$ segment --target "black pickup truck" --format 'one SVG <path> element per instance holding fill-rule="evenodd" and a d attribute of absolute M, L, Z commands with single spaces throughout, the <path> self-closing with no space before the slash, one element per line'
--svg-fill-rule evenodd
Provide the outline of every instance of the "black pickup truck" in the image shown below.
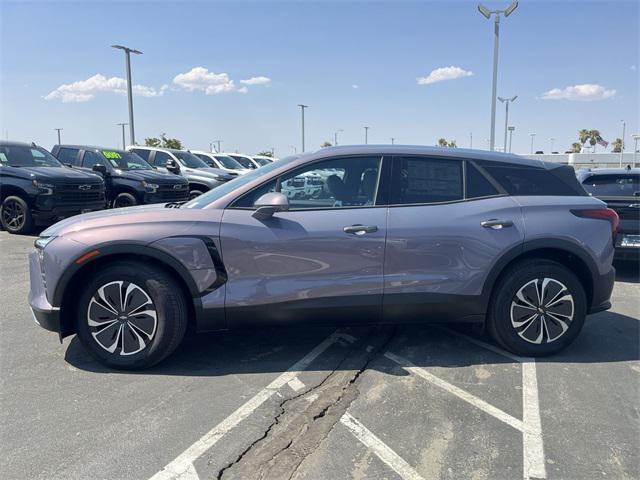
<path fill-rule="evenodd" d="M 8 141 L 0 141 L 0 220 L 3 228 L 10 233 L 26 234 L 33 230 L 35 225 L 48 225 L 67 217 L 84 212 L 103 209 L 106 205 L 104 182 L 99 175 L 65 167 L 45 149 L 34 144 Z"/>
<path fill-rule="evenodd" d="M 125 207 L 142 204 L 177 202 L 183 202 L 189 200 L 189 184 L 187 180 L 181 177 L 153 167 L 137 154 L 133 152 L 123 150 L 82 145 L 55 145 L 52 150 L 53 155 L 61 162 L 65 164 L 81 170 L 98 173 L 104 177 L 108 204 L 115 208 Z"/>

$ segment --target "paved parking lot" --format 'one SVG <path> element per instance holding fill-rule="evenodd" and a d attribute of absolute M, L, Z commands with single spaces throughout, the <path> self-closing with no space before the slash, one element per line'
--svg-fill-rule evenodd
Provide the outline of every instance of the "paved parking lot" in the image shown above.
<path fill-rule="evenodd" d="M 251 330 L 189 337 L 176 354 L 156 368 L 135 374 L 104 369 L 85 353 L 75 338 L 66 338 L 63 345 L 33 323 L 26 301 L 28 285 L 26 258 L 34 237 L 16 237 L 0 231 L 0 272 L 3 294 L 0 301 L 0 477 L 4 479 L 165 479 L 290 478 L 301 479 L 384 478 L 393 479 L 640 478 L 640 287 L 637 268 L 620 266 L 611 310 L 590 317 L 577 341 L 560 355 L 538 361 L 514 357 L 467 330 L 422 326 L 366 328 L 308 328 Z"/>

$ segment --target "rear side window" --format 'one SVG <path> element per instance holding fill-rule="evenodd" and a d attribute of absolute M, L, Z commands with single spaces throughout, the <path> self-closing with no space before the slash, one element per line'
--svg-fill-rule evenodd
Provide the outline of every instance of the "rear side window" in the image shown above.
<path fill-rule="evenodd" d="M 466 198 L 473 199 L 497 195 L 500 193 L 491 183 L 474 165 L 467 161 L 466 166 Z"/>
<path fill-rule="evenodd" d="M 173 158 L 168 154 L 166 152 L 156 151 L 155 154 L 154 158 L 154 162 L 153 164 L 157 166 L 163 167 L 165 166 L 167 161 Z"/>
<path fill-rule="evenodd" d="M 428 157 L 410 156 L 406 157 L 396 157 L 392 176 L 391 197 L 390 204 L 395 205 L 420 204 L 454 201 L 463 199 L 463 184 L 462 161 L 458 160 L 437 159 Z"/>
<path fill-rule="evenodd" d="M 586 191 L 595 196 L 636 196 L 640 195 L 640 175 L 626 174 L 621 175 L 594 175 L 584 180 L 582 184 Z"/>
<path fill-rule="evenodd" d="M 487 162 L 479 163 L 510 195 L 519 196 L 567 196 L 586 195 L 579 185 L 573 173 L 573 183 L 565 178 L 566 174 L 564 168 L 572 167 L 558 167 L 557 176 L 552 172 L 556 169 L 550 170 L 542 168 Z"/>
<path fill-rule="evenodd" d="M 79 150 L 71 148 L 60 148 L 57 153 L 57 157 L 60 162 L 64 164 L 69 164 L 79 166 L 79 162 L 78 155 Z"/>

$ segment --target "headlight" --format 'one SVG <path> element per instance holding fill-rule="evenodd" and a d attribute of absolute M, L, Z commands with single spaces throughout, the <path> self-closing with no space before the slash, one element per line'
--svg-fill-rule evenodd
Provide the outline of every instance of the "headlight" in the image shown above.
<path fill-rule="evenodd" d="M 32 183 L 34 187 L 38 188 L 38 193 L 42 195 L 52 195 L 55 187 L 53 184 L 49 184 L 40 182 L 39 181 L 34 179 Z"/>
<path fill-rule="evenodd" d="M 147 182 L 143 180 L 141 183 L 143 188 L 144 188 L 151 192 L 155 192 L 158 188 L 158 184 L 150 183 Z"/>
<path fill-rule="evenodd" d="M 39 238 L 35 240 L 34 245 L 38 253 L 40 259 L 42 262 L 43 257 L 43 253 L 45 248 L 50 242 L 56 238 L 56 236 L 50 236 L 46 237 L 39 237 Z"/>

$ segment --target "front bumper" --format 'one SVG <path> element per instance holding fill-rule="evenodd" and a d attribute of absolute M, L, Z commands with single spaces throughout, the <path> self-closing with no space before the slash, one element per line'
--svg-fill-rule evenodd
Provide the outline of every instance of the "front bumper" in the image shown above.
<path fill-rule="evenodd" d="M 37 224 L 42 225 L 48 225 L 72 216 L 93 211 L 101 210 L 105 208 L 106 204 L 104 200 L 80 205 L 58 205 L 48 209 L 40 209 L 36 203 L 36 208 L 31 212 Z"/>
<path fill-rule="evenodd" d="M 60 333 L 60 309 L 51 305 L 47 299 L 46 292 L 45 280 L 40 267 L 39 255 L 37 251 L 33 251 L 29 255 L 30 290 L 28 296 L 29 305 L 32 311 L 33 317 L 37 324 L 47 330 Z"/>

